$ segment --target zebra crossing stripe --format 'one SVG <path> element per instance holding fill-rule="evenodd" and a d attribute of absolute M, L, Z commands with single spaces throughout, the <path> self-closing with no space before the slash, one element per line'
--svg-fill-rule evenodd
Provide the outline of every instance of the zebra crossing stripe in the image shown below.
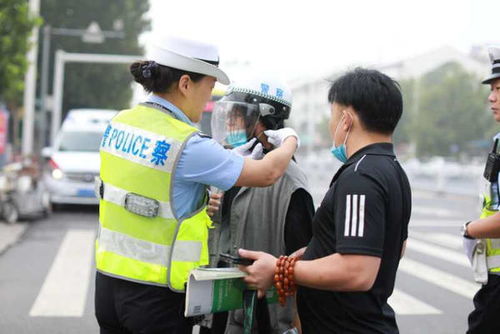
<path fill-rule="evenodd" d="M 475 294 L 480 287 L 481 286 L 453 275 L 416 261 L 404 257 L 399 264 L 399 270 L 413 276 L 454 293 L 464 297 L 471 300 Z"/>
<path fill-rule="evenodd" d="M 394 289 L 393 293 L 389 299 L 388 302 L 394 310 L 398 315 L 423 315 L 442 314 L 442 311 L 400 290 Z"/>
<path fill-rule="evenodd" d="M 421 241 L 414 239 L 410 237 L 407 243 L 406 248 L 414 251 L 438 258 L 442 260 L 468 268 L 470 268 L 470 264 L 465 254 L 450 250 L 446 248 L 434 245 Z"/>
<path fill-rule="evenodd" d="M 453 235 L 448 233 L 428 233 L 422 232 L 410 231 L 410 236 L 411 240 L 414 237 L 423 240 L 435 243 L 439 245 L 444 246 L 458 250 L 463 250 L 463 242 L 462 237 L 457 234 Z"/>
<path fill-rule="evenodd" d="M 365 195 L 352 194 L 348 194 L 346 197 L 346 206 L 344 228 L 344 236 L 359 237 L 364 237 L 364 228 L 365 206 Z"/>
<path fill-rule="evenodd" d="M 66 234 L 62 242 L 54 261 L 38 295 L 30 311 L 30 316 L 35 317 L 48 317 L 52 316 L 63 317 L 80 317 L 83 315 L 87 297 L 92 265 L 93 249 L 95 237 L 94 231 L 88 230 L 69 230 Z"/>
<path fill-rule="evenodd" d="M 421 206 L 416 205 L 418 206 L 412 206 L 412 214 L 429 215 L 433 217 L 460 217 L 459 215 L 457 216 L 457 212 L 455 211 L 439 208 L 435 207 Z"/>

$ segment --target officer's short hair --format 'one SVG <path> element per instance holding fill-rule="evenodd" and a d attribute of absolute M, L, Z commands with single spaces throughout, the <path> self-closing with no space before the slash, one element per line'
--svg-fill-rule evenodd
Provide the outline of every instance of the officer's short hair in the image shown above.
<path fill-rule="evenodd" d="M 360 68 L 357 68 L 352 71 L 346 73 L 334 81 L 331 85 L 328 95 L 328 99 L 330 103 L 334 102 L 346 106 L 351 106 L 358 114 L 366 130 L 379 133 L 388 134 L 392 134 L 402 114 L 403 108 L 403 102 L 399 84 L 394 80 L 379 71 Z"/>

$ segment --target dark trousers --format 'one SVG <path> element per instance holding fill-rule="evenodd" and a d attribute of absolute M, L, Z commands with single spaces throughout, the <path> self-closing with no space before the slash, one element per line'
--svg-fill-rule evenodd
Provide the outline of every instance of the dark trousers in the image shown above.
<path fill-rule="evenodd" d="M 97 272 L 96 277 L 95 302 L 95 311 L 101 334 L 149 334 L 158 333 L 181 334 L 191 334 L 192 326 L 187 319 L 183 316 L 185 299 L 185 294 L 173 292 L 167 288 L 136 283 L 107 276 Z"/>
<path fill-rule="evenodd" d="M 476 294 L 473 299 L 475 308 L 468 317 L 468 322 L 469 328 L 466 334 L 479 334 L 500 333 L 500 276 L 496 275 L 488 275 L 488 283 L 481 288 Z"/>

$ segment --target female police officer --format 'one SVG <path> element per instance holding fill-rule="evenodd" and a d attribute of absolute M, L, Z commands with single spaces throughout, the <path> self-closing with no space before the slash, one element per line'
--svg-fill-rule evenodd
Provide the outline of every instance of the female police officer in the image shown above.
<path fill-rule="evenodd" d="M 112 121 L 106 130 L 101 143 L 101 165 L 98 189 L 100 199 L 99 231 L 96 243 L 96 316 L 102 333 L 190 333 L 191 327 L 183 315 L 185 281 L 191 269 L 208 263 L 207 236 L 211 222 L 206 213 L 206 187 L 210 185 L 226 190 L 233 186 L 267 186 L 273 184 L 284 172 L 297 146 L 297 137 L 293 129 L 283 129 L 275 133 L 275 140 L 282 145 L 261 160 L 245 159 L 198 132 L 192 122 L 197 122 L 217 80 L 228 85 L 229 79 L 218 67 L 218 51 L 213 45 L 166 36 L 158 40 L 151 47 L 152 51 L 149 61 L 136 62 L 129 67 L 135 79 L 146 91 L 154 93 L 145 102 L 119 113 Z"/>

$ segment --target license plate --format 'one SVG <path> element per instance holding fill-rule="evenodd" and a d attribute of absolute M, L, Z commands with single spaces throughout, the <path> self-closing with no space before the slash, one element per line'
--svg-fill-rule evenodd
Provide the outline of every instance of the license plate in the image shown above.
<path fill-rule="evenodd" d="M 79 189 L 77 192 L 77 196 L 80 197 L 95 197 L 95 195 L 94 190 L 84 189 Z"/>

